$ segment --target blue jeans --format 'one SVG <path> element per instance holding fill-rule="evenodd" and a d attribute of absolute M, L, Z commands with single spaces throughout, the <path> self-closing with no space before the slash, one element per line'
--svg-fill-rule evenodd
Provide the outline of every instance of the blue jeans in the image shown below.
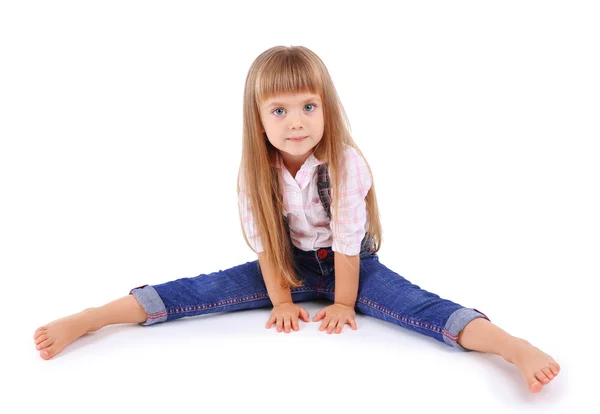
<path fill-rule="evenodd" d="M 355 310 L 358 314 L 365 314 L 403 327 L 431 337 L 463 351 L 470 351 L 457 344 L 458 333 L 474 318 L 490 319 L 478 310 L 465 307 L 422 289 L 380 263 L 378 254 L 370 254 L 364 248 L 360 254 L 359 288 Z M 189 278 L 182 278 L 161 284 L 140 286 L 130 291 L 144 308 L 149 318 L 140 325 L 149 325 L 185 317 L 220 312 L 272 307 L 260 268 L 258 259 L 224 270 Z M 319 299 L 327 299 L 333 302 L 335 293 L 334 254 L 330 247 L 311 251 L 304 251 L 293 246 L 294 264 L 298 277 L 303 280 L 303 286 L 290 289 L 294 303 Z"/>

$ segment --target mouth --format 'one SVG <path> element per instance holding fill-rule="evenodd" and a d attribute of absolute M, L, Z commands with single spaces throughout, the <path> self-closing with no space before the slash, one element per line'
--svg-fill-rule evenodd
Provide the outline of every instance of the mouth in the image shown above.
<path fill-rule="evenodd" d="M 298 142 L 302 141 L 308 137 L 309 136 L 303 136 L 305 137 L 291 138 L 286 139 L 293 142 Z"/>

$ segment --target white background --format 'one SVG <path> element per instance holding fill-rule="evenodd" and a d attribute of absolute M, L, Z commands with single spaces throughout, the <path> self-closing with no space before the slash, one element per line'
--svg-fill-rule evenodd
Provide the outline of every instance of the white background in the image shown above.
<path fill-rule="evenodd" d="M 595 2 L 562 1 L 446 2 L 279 2 L 255 0 L 238 4 L 224 3 L 134 1 L 2 2 L 0 8 L 0 269 L 4 314 L 1 340 L 3 389 L 1 403 L 15 412 L 36 412 L 53 407 L 65 412 L 146 412 L 222 410 L 226 412 L 513 412 L 590 412 L 596 409 L 597 359 L 597 289 L 600 272 L 599 214 L 600 14 Z M 346 326 L 341 336 L 318 332 L 319 323 L 301 324 L 301 331 L 285 334 L 264 328 L 270 309 L 213 314 L 147 327 L 135 325 L 108 326 L 75 342 L 52 361 L 41 360 L 32 340 L 36 328 L 50 321 L 125 296 L 132 287 L 217 271 L 257 259 L 241 237 L 235 189 L 241 149 L 243 87 L 248 68 L 259 53 L 275 45 L 304 45 L 318 54 L 327 66 L 350 119 L 353 136 L 373 169 L 384 230 L 380 261 L 423 288 L 484 313 L 507 332 L 525 338 L 557 359 L 563 372 L 539 394 L 529 394 L 517 369 L 493 354 L 462 353 L 432 339 L 382 321 L 359 315 L 357 332 Z M 328 303 L 305 303 L 311 317 Z"/>

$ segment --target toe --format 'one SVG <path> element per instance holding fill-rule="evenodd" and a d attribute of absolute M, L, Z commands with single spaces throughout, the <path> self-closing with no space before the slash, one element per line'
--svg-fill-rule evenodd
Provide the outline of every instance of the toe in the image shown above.
<path fill-rule="evenodd" d="M 549 367 L 546 367 L 542 369 L 542 371 L 550 381 L 551 380 L 554 378 L 554 374 L 552 372 Z"/>
<path fill-rule="evenodd" d="M 48 348 L 41 351 L 40 352 L 40 357 L 46 360 L 50 359 L 54 355 L 53 350 L 52 348 Z"/>
<path fill-rule="evenodd" d="M 550 364 L 549 368 L 552 373 L 554 376 L 558 375 L 559 371 L 554 365 Z"/>
<path fill-rule="evenodd" d="M 535 382 L 530 383 L 529 388 L 532 393 L 536 393 L 542 390 L 543 386 L 539 381 L 535 380 L 533 381 Z"/>
<path fill-rule="evenodd" d="M 534 392 L 532 393 L 540 392 L 544 386 L 538 381 L 536 381 L 529 384 L 529 391 Z"/>
<path fill-rule="evenodd" d="M 535 377 L 543 384 L 548 384 L 550 381 L 544 372 L 540 371 L 538 371 L 535 373 Z"/>
<path fill-rule="evenodd" d="M 536 393 L 540 391 L 543 387 L 543 385 L 538 381 L 534 375 L 530 374 L 528 375 L 524 375 L 524 378 L 527 385 L 531 392 Z"/>
<path fill-rule="evenodd" d="M 40 350 L 49 347 L 51 344 L 52 346 L 53 341 L 49 338 L 47 338 L 47 339 L 43 341 L 39 344 L 37 345 L 36 349 Z"/>
<path fill-rule="evenodd" d="M 34 341 L 36 345 L 38 345 L 42 342 L 48 338 L 46 334 L 43 334 L 39 336 Z"/>
<path fill-rule="evenodd" d="M 555 368 L 555 372 L 553 369 L 554 374 L 557 375 L 560 370 L 561 369 L 559 364 L 556 361 L 552 360 L 549 364 Z"/>
<path fill-rule="evenodd" d="M 54 357 L 60 353 L 62 351 L 63 347 L 60 347 L 55 343 L 53 344 L 47 348 L 41 351 L 42 352 L 46 351 L 47 353 L 47 358 L 44 359 L 49 359 Z"/>
<path fill-rule="evenodd" d="M 41 327 L 37 329 L 34 334 L 34 340 L 41 335 L 45 333 L 46 333 L 46 327 Z"/>

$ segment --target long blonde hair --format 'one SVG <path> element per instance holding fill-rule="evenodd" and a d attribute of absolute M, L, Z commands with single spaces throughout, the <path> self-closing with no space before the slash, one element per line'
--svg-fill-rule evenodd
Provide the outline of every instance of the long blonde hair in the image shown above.
<path fill-rule="evenodd" d="M 305 92 L 317 94 L 321 97 L 324 120 L 323 137 L 314 149 L 313 155 L 318 159 L 327 163 L 330 180 L 332 217 L 337 217 L 339 194 L 338 183 L 344 182 L 346 176 L 345 165 L 345 145 L 353 146 L 361 157 L 362 153 L 351 137 L 349 120 L 344 110 L 326 66 L 314 52 L 303 46 L 275 46 L 261 53 L 251 65 L 246 78 L 243 103 L 243 131 L 242 154 L 238 176 L 237 188 L 238 198 L 240 193 L 240 178 L 243 183 L 267 260 L 278 273 L 281 287 L 302 287 L 302 282 L 296 276 L 292 260 L 292 247 L 283 218 L 283 196 L 278 174 L 273 162 L 277 150 L 263 135 L 259 107 L 267 99 L 283 93 L 300 93 Z M 367 232 L 369 250 L 373 253 L 379 251 L 382 234 L 374 182 L 366 196 L 367 217 L 369 224 Z M 245 233 L 240 209 L 240 222 L 244 238 L 249 247 L 255 252 Z M 367 164 L 372 178 L 371 167 Z M 335 226 L 332 219 L 330 225 Z"/>

